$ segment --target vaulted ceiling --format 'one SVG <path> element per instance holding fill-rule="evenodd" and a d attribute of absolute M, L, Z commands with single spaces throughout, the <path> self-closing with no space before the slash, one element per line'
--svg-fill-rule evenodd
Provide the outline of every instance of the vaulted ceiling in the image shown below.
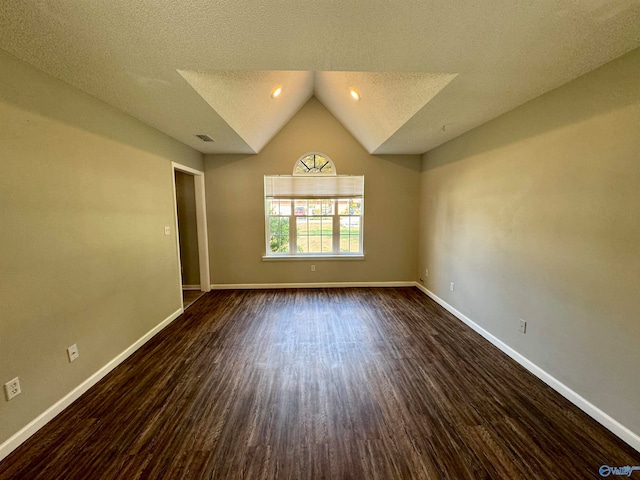
<path fill-rule="evenodd" d="M 636 0 L 554 0 L 461 2 L 360 0 L 342 2 L 325 0 L 265 0 L 257 3 L 234 0 L 113 0 L 105 2 L 70 0 L 24 0 L 17 2 L 3 1 L 0 10 L 0 47 L 15 56 L 133 116 L 204 153 L 251 153 L 260 151 L 313 94 L 317 97 L 370 153 L 382 154 L 422 153 L 631 50 L 640 47 L 640 3 Z M 195 134 L 211 135 L 216 142 L 203 143 Z M 282 94 L 276 98 L 271 97 L 274 87 L 282 85 Z M 349 96 L 351 87 L 361 94 L 359 102 Z"/>

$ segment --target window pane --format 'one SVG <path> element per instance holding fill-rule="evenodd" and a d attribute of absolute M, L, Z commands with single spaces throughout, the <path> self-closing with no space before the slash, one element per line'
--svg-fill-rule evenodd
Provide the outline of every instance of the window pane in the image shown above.
<path fill-rule="evenodd" d="M 333 218 L 331 217 L 322 217 L 322 235 L 332 235 L 333 231 Z"/>
<path fill-rule="evenodd" d="M 349 238 L 350 237 L 341 235 L 340 238 L 340 252 L 345 253 L 345 252 L 349 252 Z"/>
<path fill-rule="evenodd" d="M 275 234 L 289 236 L 289 217 L 274 217 L 276 216 L 270 218 L 270 234 Z"/>
<path fill-rule="evenodd" d="M 305 237 L 298 237 L 297 242 L 297 251 L 300 253 L 307 253 L 309 252 L 308 243 L 308 239 L 305 235 Z"/>
<path fill-rule="evenodd" d="M 294 215 L 307 215 L 308 213 L 308 201 L 306 200 L 295 200 L 295 206 Z"/>
<path fill-rule="evenodd" d="M 318 235 L 311 235 L 313 236 L 309 236 L 308 240 L 309 248 L 309 253 L 320 253 L 321 251 L 321 237 Z"/>
<path fill-rule="evenodd" d="M 358 252 L 360 251 L 359 244 L 359 235 L 353 235 L 355 236 L 350 236 L 350 247 L 349 251 L 353 253 L 354 252 Z"/>
<path fill-rule="evenodd" d="M 313 168 L 313 162 L 314 158 L 313 155 L 307 155 L 299 161 L 296 165 L 295 169 L 295 173 L 306 173 L 310 172 Z"/>
<path fill-rule="evenodd" d="M 275 235 L 279 233 L 279 217 L 270 217 L 269 220 L 269 235 Z"/>
<path fill-rule="evenodd" d="M 290 215 L 291 209 L 291 200 L 267 200 L 267 210 L 270 215 Z"/>
<path fill-rule="evenodd" d="M 279 214 L 288 216 L 291 215 L 291 201 L 289 200 L 280 200 L 279 210 Z"/>
<path fill-rule="evenodd" d="M 339 248 L 341 253 L 360 253 L 361 217 L 353 215 L 340 217 L 340 244 Z M 353 210 L 352 207 L 359 208 L 360 204 L 355 205 L 350 200 L 349 204 L 349 208 Z"/>
<path fill-rule="evenodd" d="M 333 169 L 331 163 L 325 157 L 321 156 L 316 156 L 316 165 L 320 172 L 325 173 L 332 173 Z"/>
<path fill-rule="evenodd" d="M 335 201 L 330 199 L 326 199 L 322 200 L 322 215 L 334 215 Z"/>
<path fill-rule="evenodd" d="M 349 210 L 349 214 L 352 215 L 361 215 L 362 205 L 362 199 L 351 199 L 350 201 Z"/>
<path fill-rule="evenodd" d="M 355 234 L 359 234 L 360 232 L 360 217 L 350 217 L 350 232 L 352 235 Z"/>
<path fill-rule="evenodd" d="M 322 252 L 325 253 L 332 253 L 333 251 L 333 236 L 331 235 L 323 235 L 322 238 Z"/>
<path fill-rule="evenodd" d="M 348 234 L 350 226 L 349 217 L 341 217 L 340 220 L 340 233 L 341 235 Z"/>
<path fill-rule="evenodd" d="M 274 235 L 270 236 L 270 240 L 269 247 L 271 252 L 274 253 L 278 252 L 279 251 L 278 238 L 277 236 L 272 236 Z"/>
<path fill-rule="evenodd" d="M 289 251 L 289 241 L 288 237 L 285 237 L 277 235 L 272 235 L 274 236 L 270 236 L 270 248 L 271 252 L 276 253 L 283 253 Z"/>
<path fill-rule="evenodd" d="M 313 233 L 314 219 L 313 217 L 300 217 L 296 219 L 297 231 L 296 229 L 297 238 L 298 252 L 303 253 L 310 253 L 314 252 L 313 248 L 314 248 L 313 244 L 310 238 L 310 234 Z"/>
<path fill-rule="evenodd" d="M 279 239 L 279 251 L 284 253 L 288 253 L 289 251 L 289 238 L 284 236 L 280 236 Z"/>
<path fill-rule="evenodd" d="M 312 215 L 320 215 L 322 212 L 322 200 L 309 200 L 309 214 Z"/>
<path fill-rule="evenodd" d="M 338 202 L 338 214 L 341 215 L 348 215 L 349 209 L 349 200 L 347 199 L 339 199 Z"/>
<path fill-rule="evenodd" d="M 338 215 L 361 215 L 362 207 L 362 199 L 339 199 L 338 202 Z"/>
<path fill-rule="evenodd" d="M 297 236 L 305 235 L 306 236 L 308 232 L 308 218 L 306 217 L 298 217 L 300 218 L 296 218 L 296 232 Z"/>
<path fill-rule="evenodd" d="M 289 217 L 283 217 L 273 216 L 269 218 L 269 250 L 273 253 L 281 253 L 289 251 Z"/>
<path fill-rule="evenodd" d="M 320 235 L 321 233 L 321 222 L 322 218 L 320 217 L 308 217 L 308 231 L 309 235 Z"/>

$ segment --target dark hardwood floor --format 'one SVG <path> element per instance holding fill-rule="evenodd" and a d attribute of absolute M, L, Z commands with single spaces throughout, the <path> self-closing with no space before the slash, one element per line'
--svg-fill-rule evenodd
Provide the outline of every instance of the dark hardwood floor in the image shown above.
<path fill-rule="evenodd" d="M 217 291 L 209 293 L 0 464 L 0 479 L 326 479 L 600 479 L 599 466 L 640 465 L 640 455 L 414 288 L 364 289 Z"/>
<path fill-rule="evenodd" d="M 187 309 L 205 293 L 199 290 L 183 290 L 182 294 L 183 298 L 183 309 Z"/>

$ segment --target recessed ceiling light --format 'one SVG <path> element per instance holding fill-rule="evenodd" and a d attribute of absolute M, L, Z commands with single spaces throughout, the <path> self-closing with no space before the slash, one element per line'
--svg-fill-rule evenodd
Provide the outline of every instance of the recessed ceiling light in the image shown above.
<path fill-rule="evenodd" d="M 358 91 L 353 88 L 352 88 L 349 90 L 350 94 L 354 100 L 358 101 L 362 98 L 361 97 Z"/>
<path fill-rule="evenodd" d="M 283 89 L 282 85 L 279 85 L 274 88 L 271 94 L 272 99 L 273 98 L 277 98 L 282 92 L 282 88 Z"/>

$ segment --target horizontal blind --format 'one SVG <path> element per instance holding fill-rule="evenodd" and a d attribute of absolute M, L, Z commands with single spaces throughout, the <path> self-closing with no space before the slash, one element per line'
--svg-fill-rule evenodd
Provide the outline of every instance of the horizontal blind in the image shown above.
<path fill-rule="evenodd" d="M 356 198 L 364 196 L 364 176 L 350 176 L 346 175 L 324 176 L 315 176 L 311 175 L 299 176 L 264 176 L 264 190 L 266 198 Z"/>

